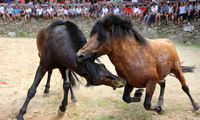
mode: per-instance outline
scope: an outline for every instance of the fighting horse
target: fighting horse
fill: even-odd
[[[63,83],[64,97],[60,106],[58,110],[61,115],[66,111],[66,107],[68,103],[68,92],[70,88],[70,84],[72,79],[69,77],[72,72],[75,72],[82,77],[86,78],[87,85],[105,85],[110,86],[114,88],[122,87],[124,84],[124,80],[121,78],[110,73],[103,64],[99,64],[95,63],[93,59],[90,59],[82,63],[77,63],[76,52],[87,42],[85,37],[79,28],[73,23],[69,21],[57,20],[53,22],[53,23],[42,29],[40,31],[37,36],[37,47],[39,52],[40,62],[36,72],[35,78],[31,86],[28,91],[26,99],[16,118],[17,120],[22,120],[27,108],[28,104],[35,94],[38,86],[45,73],[54,69],[57,68],[59,69],[63,79]]]
[[[130,19],[125,17],[123,18],[119,16],[111,14],[97,21],[93,27],[90,34],[91,36],[90,41],[81,48],[77,53],[77,55],[79,62],[92,58],[93,59],[106,54],[114,65],[118,75],[126,80],[126,85],[124,89],[123,100],[126,102],[135,102],[130,99],[130,94],[134,87],[139,88],[146,88],[146,92],[145,99],[143,104],[145,109],[155,111],[158,113],[164,112],[162,107],[163,103],[164,88],[165,84],[164,79],[169,73],[173,73],[180,82],[182,86],[182,90],[187,94],[190,100],[195,111],[200,111],[198,104],[194,101],[191,95],[187,84],[182,71],[180,60],[177,53],[175,46],[170,40],[166,39],[155,39],[153,40],[146,38],[137,31]],[[155,90],[156,84],[160,84],[161,87],[159,100],[158,105],[152,106],[151,104],[152,96]]]

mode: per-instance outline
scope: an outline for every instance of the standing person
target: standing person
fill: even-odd
[[[106,5],[105,3],[102,9],[101,17],[103,17],[108,14],[108,7],[107,9]]]
[[[14,12],[12,7],[9,5],[8,6],[6,9],[6,14],[10,20],[11,23],[12,20],[13,12]]]
[[[20,10],[18,6],[15,6],[14,9],[14,18],[15,22],[18,20],[16,19],[20,20]]]
[[[3,18],[4,22],[4,24],[8,24],[6,22],[5,14],[6,15],[5,9],[3,5],[1,5],[0,10],[0,14]]]
[[[182,1],[179,7],[179,11],[178,20],[178,24],[180,28],[182,25],[183,19],[186,17],[187,13],[187,7],[186,6]]]

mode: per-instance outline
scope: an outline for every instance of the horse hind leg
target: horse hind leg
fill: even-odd
[[[63,116],[65,111],[66,111],[66,107],[68,104],[68,94],[70,87],[70,81],[68,75],[69,77],[69,70],[67,69],[60,69],[61,74],[63,79],[63,83],[64,97],[58,111],[58,115],[62,117]]]
[[[182,72],[181,67],[180,69],[176,69],[172,71],[176,77],[180,82],[182,86],[182,90],[187,94],[191,102],[194,109],[194,110],[199,112],[200,110],[200,108],[196,102],[195,102],[190,93],[189,87],[187,85],[184,77]]]
[[[40,65],[37,70],[34,81],[33,82],[31,86],[28,91],[26,99],[22,107],[23,108],[21,108],[19,113],[16,117],[17,120],[23,120],[23,117],[26,112],[27,107],[30,101],[34,96],[36,92],[36,90],[42,78],[46,72],[41,65]]]
[[[48,96],[49,92],[50,85],[50,81],[52,73],[52,70],[48,71],[47,83],[46,83],[44,91],[44,96],[43,94],[44,97]]]
[[[71,95],[71,99],[73,103],[76,103],[77,101],[72,88],[72,84],[70,84],[70,89]],[[70,71],[69,76],[70,81],[75,81],[73,77],[71,72]]]

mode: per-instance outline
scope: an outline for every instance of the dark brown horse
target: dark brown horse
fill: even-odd
[[[75,72],[87,80],[87,85],[106,85],[110,86],[114,88],[121,87],[124,85],[124,80],[119,77],[114,75],[107,70],[103,64],[94,63],[94,60],[90,59],[82,63],[77,63],[76,52],[87,42],[85,37],[78,27],[70,21],[57,20],[45,28],[44,28],[38,33],[37,40],[37,46],[39,53],[40,58],[40,62],[33,83],[28,91],[27,97],[19,113],[15,119],[22,120],[27,108],[28,104],[36,92],[36,90],[42,78],[46,72],[58,68],[62,76],[63,80],[64,97],[62,103],[59,108],[59,113],[65,112],[68,101],[68,93],[70,86],[71,81],[70,76],[71,72]]]
[[[102,19],[98,20],[96,24],[92,28],[90,41],[81,48],[77,53],[78,60],[81,62],[89,58],[93,58],[94,59],[102,55],[108,55],[110,60],[114,65],[119,76],[125,79],[127,83],[125,87],[123,98],[124,101],[127,102],[127,97],[130,101],[130,94],[134,87],[139,88],[146,88],[146,94],[144,104],[145,110],[152,110],[162,114],[163,110],[162,106],[163,102],[163,98],[159,98],[159,104],[155,106],[151,105],[152,96],[154,92],[157,83],[161,85],[161,97],[164,93],[164,87],[165,85],[163,80],[169,73],[173,73],[180,82],[182,86],[183,91],[187,94],[193,106],[195,111],[200,111],[198,104],[194,101],[190,93],[189,89],[182,72],[181,65],[176,49],[174,45],[170,40],[166,39],[155,39],[153,40],[145,38],[133,27],[133,24],[130,19],[125,17],[123,18],[111,14]]]

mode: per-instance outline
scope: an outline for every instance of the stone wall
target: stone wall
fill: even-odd
[[[144,37],[153,38],[169,38],[170,40],[190,43],[200,43],[200,22],[196,21],[193,21],[189,26],[185,24],[182,28],[181,26],[181,28],[176,25],[167,25],[163,24],[162,26],[156,27],[146,27],[139,25],[134,25],[146,36]],[[31,22],[26,23],[22,20],[19,22],[14,23],[16,22],[9,23],[6,25],[4,25],[2,20],[0,20],[0,37],[31,37],[35,38],[40,29],[48,25],[52,21],[42,20],[36,21],[35,19],[31,19]],[[84,33],[89,40],[89,33],[91,29],[94,24],[95,20],[83,20],[79,19],[81,20],[73,20],[74,23],[77,24]],[[184,31],[184,28],[188,28],[186,29]]]

